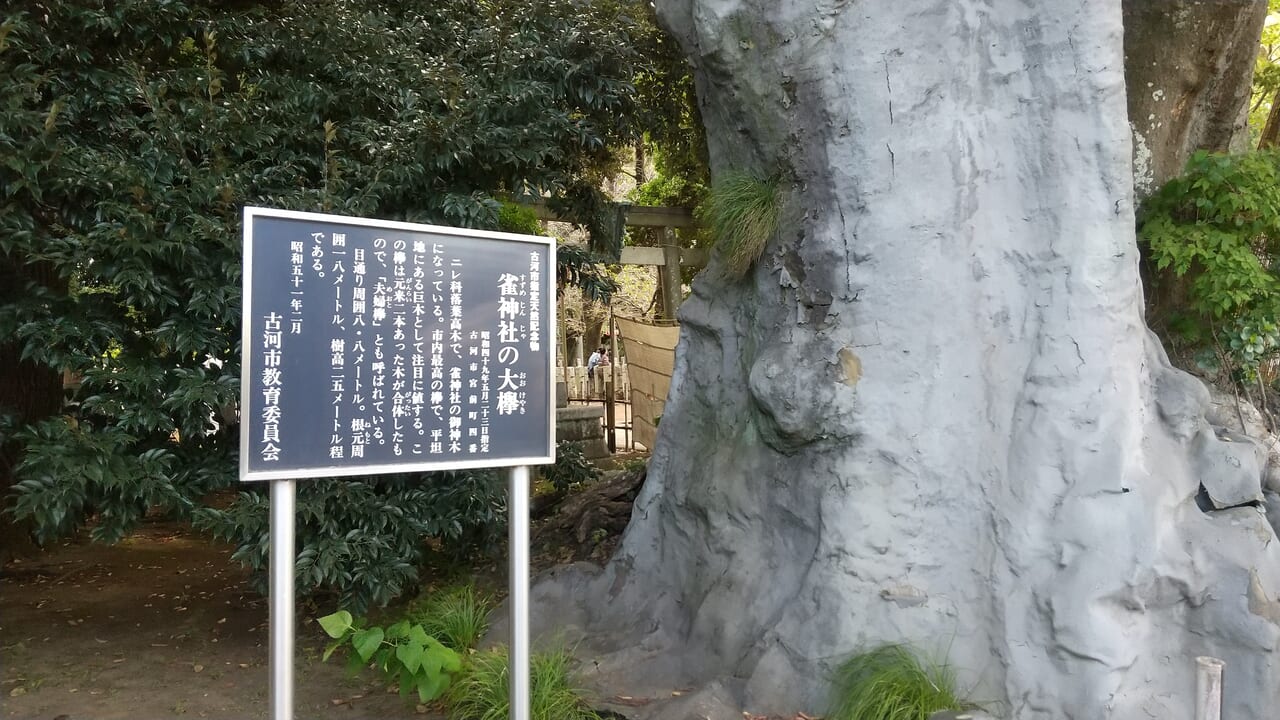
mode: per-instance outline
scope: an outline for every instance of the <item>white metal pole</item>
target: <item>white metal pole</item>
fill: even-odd
[[[526,466],[512,468],[509,475],[508,509],[509,513],[509,598],[511,635],[509,649],[509,676],[510,720],[529,720],[529,657],[530,651],[529,626],[529,506],[530,468]]]
[[[1221,720],[1222,677],[1224,662],[1216,658],[1205,656],[1198,656],[1196,660],[1197,669],[1196,678],[1196,705],[1195,716],[1196,720]]]
[[[292,479],[270,481],[270,593],[269,604],[270,648],[269,653],[270,671],[271,720],[293,720],[294,660],[295,625],[294,613],[295,537],[295,511],[296,481]]]

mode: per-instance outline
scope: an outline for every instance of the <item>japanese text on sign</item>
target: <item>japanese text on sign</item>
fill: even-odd
[[[246,212],[245,333],[244,371],[256,381],[243,398],[247,419],[240,469],[245,480],[524,464],[550,461],[552,448],[551,356],[542,336],[547,317],[554,317],[546,267],[555,260],[549,239],[248,208]]]

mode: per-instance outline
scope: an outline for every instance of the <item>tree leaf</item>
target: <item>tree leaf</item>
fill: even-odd
[[[396,648],[396,657],[405,667],[409,673],[416,673],[420,667],[423,654],[423,647],[416,643],[410,641],[399,644]]]
[[[439,696],[448,687],[448,677],[441,674],[428,674],[424,673],[417,678],[417,688],[420,701],[423,703],[429,702]]]
[[[316,619],[317,621],[328,635],[332,638],[341,639],[348,631],[352,629],[352,615],[347,610],[341,610],[332,614]]]
[[[382,628],[375,627],[357,632],[352,636],[352,643],[357,653],[363,661],[367,662],[377,650],[382,642],[384,635]]]
[[[322,657],[322,662],[327,661],[336,649],[344,643],[341,638],[334,640],[327,645]]]

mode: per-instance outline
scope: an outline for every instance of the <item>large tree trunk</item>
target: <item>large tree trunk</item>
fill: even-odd
[[[1253,71],[1261,31],[1267,12],[1267,0],[1123,0],[1125,71],[1128,88],[1128,110],[1134,141],[1135,186],[1139,201],[1182,172],[1191,153],[1203,149],[1220,151],[1248,149],[1247,118]]]
[[[667,0],[660,9],[694,60],[715,169],[788,176],[794,184],[788,217],[747,280],[732,283],[711,267],[681,309],[682,336],[669,398],[646,483],[620,551],[601,574],[570,573],[537,589],[557,619],[583,623],[617,651],[595,658],[603,672],[671,688],[698,685],[710,696],[757,713],[824,710],[829,669],[851,654],[881,642],[909,642],[950,661],[974,696],[1008,718],[1192,718],[1195,656],[1226,659],[1225,718],[1264,718],[1280,703],[1273,653],[1279,637],[1280,542],[1255,507],[1203,511],[1196,502],[1202,483],[1220,507],[1256,498],[1260,477],[1249,445],[1219,442],[1202,417],[1207,394],[1199,382],[1171,368],[1142,323],[1119,2],[1100,0],[857,3],[760,0]],[[561,600],[574,592],[584,599],[580,617],[570,619]],[[1214,463],[1239,448],[1249,457]]]
[[[1125,70],[1130,127],[1132,131],[1135,193],[1139,202],[1183,171],[1190,156],[1197,150],[1242,151],[1249,149],[1248,113],[1255,59],[1267,8],[1267,0],[1123,0]],[[1146,293],[1146,321],[1166,338],[1165,325],[1173,313],[1185,311],[1191,278],[1159,272],[1145,257],[1141,267]],[[1193,359],[1179,356],[1175,358],[1182,367],[1193,367]]]
[[[1273,96],[1271,108],[1259,139],[1258,148],[1263,149],[1275,147],[1280,139],[1280,91],[1276,91],[1278,92]]]

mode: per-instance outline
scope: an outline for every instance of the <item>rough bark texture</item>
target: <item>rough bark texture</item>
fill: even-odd
[[[605,570],[573,569],[535,588],[535,618],[586,628],[600,673],[630,690],[699,687],[651,716],[675,718],[825,710],[828,670],[851,654],[881,642],[910,642],[953,663],[963,684],[1005,718],[1191,718],[1196,655],[1226,660],[1225,718],[1268,717],[1280,701],[1274,652],[1280,633],[1280,545],[1265,516],[1251,505],[1219,510],[1229,498],[1257,498],[1261,474],[1252,444],[1221,442],[1204,417],[1209,395],[1197,380],[1172,368],[1143,324],[1134,223],[1130,130],[1126,122],[1121,5],[1104,0],[1012,0],[867,3],[755,0],[666,0],[659,8],[695,63],[714,169],[782,173],[794,181],[790,214],[748,280],[728,284],[713,264],[681,309],[682,337],[656,450],[622,547]]]
[[[1134,143],[1135,187],[1139,201],[1182,171],[1192,152],[1202,149],[1220,151],[1248,149],[1247,116],[1255,58],[1267,7],[1267,0],[1123,0],[1125,71],[1128,88],[1128,108]]]
[[[571,543],[575,558],[585,559],[592,556],[601,537],[616,538],[626,527],[630,519],[634,501],[645,478],[645,470],[629,471],[623,470],[612,474],[586,488],[561,497],[541,496],[535,497],[530,509],[532,517],[536,520],[549,515],[545,521],[538,523],[534,536],[534,543]]]
[[[1272,105],[1265,124],[1260,136],[1258,147],[1260,149],[1275,147],[1280,139],[1280,91],[1278,91],[1272,99]]]

